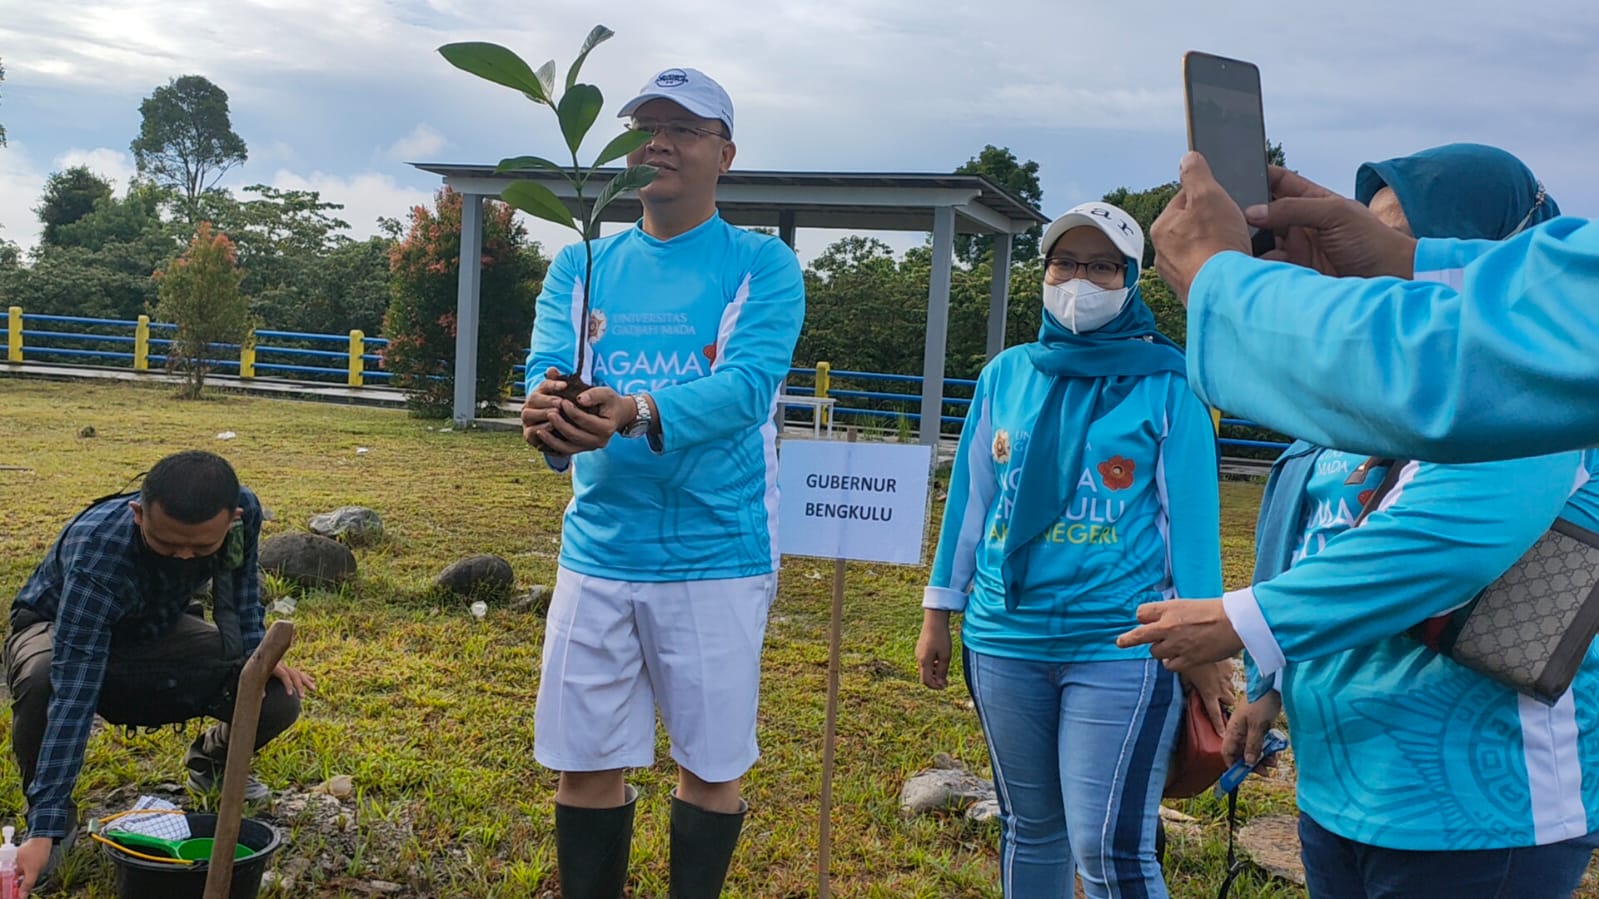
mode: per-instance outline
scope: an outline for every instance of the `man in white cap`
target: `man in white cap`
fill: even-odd
[[[804,319],[803,278],[795,254],[775,238],[728,225],[716,211],[716,185],[734,158],[732,102],[716,82],[695,69],[671,68],[654,75],[619,114],[652,137],[627,160],[657,168],[656,180],[639,191],[644,216],[634,228],[593,242],[592,310],[588,322],[575,321],[586,263],[583,245],[567,246],[552,263],[539,298],[522,419],[525,437],[542,443],[552,469],[572,472],[575,498],[565,513],[560,566],[548,619],[535,721],[535,757],[561,774],[556,799],[557,858],[563,899],[619,898],[625,886],[636,790],[624,783],[624,769],[653,765],[656,707],[668,732],[680,775],[671,803],[671,897],[718,897],[747,810],[739,782],[758,756],[755,734],[761,645],[778,569],[775,399]],[[573,370],[578,339],[590,341],[592,369],[580,373],[591,386],[575,403],[559,397],[558,372]]]

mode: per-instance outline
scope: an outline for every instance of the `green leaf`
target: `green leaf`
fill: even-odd
[[[550,105],[554,106],[554,85],[556,64],[553,58],[540,67],[535,75],[542,89],[544,96],[550,98]]]
[[[635,190],[651,183],[657,175],[657,171],[654,167],[641,165],[629,167],[612,178],[602,190],[589,213],[589,222],[598,222],[600,212],[613,200],[626,191]]]
[[[566,89],[570,90],[575,83],[580,69],[590,51],[600,43],[614,36],[614,32],[602,25],[596,25],[591,31],[583,43],[579,53],[567,74]]]
[[[602,107],[603,99],[600,91],[596,86],[585,84],[575,84],[568,89],[562,97],[557,110],[562,132],[571,151],[575,154]]]
[[[542,169],[564,171],[561,165],[541,157],[533,156],[520,156],[501,159],[495,170],[495,174],[500,174],[510,171],[529,169]]]
[[[612,139],[600,153],[590,168],[590,175],[593,169],[627,155],[647,143],[651,137],[650,133],[643,131],[625,130],[623,133]]]
[[[549,92],[527,64],[511,50],[497,44],[482,42],[463,42],[443,45],[437,51],[453,66],[484,79],[520,91],[537,102],[549,104]]]
[[[578,229],[569,210],[549,188],[539,183],[528,181],[519,181],[508,186],[501,192],[501,199],[513,207],[534,216],[574,230]]]

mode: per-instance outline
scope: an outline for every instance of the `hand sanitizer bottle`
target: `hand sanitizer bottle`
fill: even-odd
[[[0,846],[0,899],[17,899],[20,892],[19,874],[16,864],[18,848],[13,841],[15,829],[9,825],[0,830],[4,842]]]

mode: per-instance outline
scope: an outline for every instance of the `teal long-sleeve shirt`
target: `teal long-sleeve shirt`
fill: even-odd
[[[1264,676],[1277,675],[1297,750],[1299,808],[1331,832],[1363,843],[1405,850],[1466,850],[1542,845],[1599,830],[1599,649],[1592,647],[1571,689],[1552,706],[1521,696],[1402,635],[1406,628],[1467,601],[1518,559],[1559,514],[1582,524],[1599,494],[1574,453],[1464,466],[1407,462],[1390,494],[1359,528],[1352,523],[1385,472],[1380,466],[1359,472],[1364,455],[1317,449],[1301,522],[1294,523],[1294,563],[1287,572],[1225,597],[1228,613]]]
[[[654,449],[643,439],[615,438],[602,448],[569,459],[549,457],[553,468],[572,470],[574,498],[564,515],[560,564],[585,575],[633,581],[688,581],[747,577],[775,571],[778,559],[775,401],[782,378],[787,374],[804,315],[803,277],[794,252],[776,239],[727,224],[718,214],[670,240],[655,239],[639,226],[594,242],[593,299],[588,322],[580,324],[586,260],[581,244],[562,249],[550,267],[538,303],[527,370],[529,391],[537,386],[549,366],[568,372],[575,366],[579,339],[588,340],[583,376],[591,384],[607,386],[622,395],[649,393],[659,414],[660,442]]]
[[[1219,596],[1221,585],[1218,491],[1214,434],[1209,415],[1178,374],[1160,374],[1143,377],[1123,402],[1089,426],[1080,471],[1066,473],[1077,489],[1056,523],[1021,551],[1030,554],[1021,602],[1007,611],[1002,574],[1005,532],[1019,484],[1021,463],[1051,381],[1032,365],[1023,346],[1002,352],[981,372],[956,455],[937,549],[923,607],[963,612],[962,641],[975,651],[994,656],[1056,662],[1103,661],[1143,656],[1142,648],[1118,649],[1114,637],[1134,625],[1138,604],[1178,596],[1199,598]]]
[[[1599,223],[1563,216],[1506,241],[1421,240],[1415,256],[1416,282],[1393,279],[1329,279],[1307,269],[1223,252],[1206,263],[1194,281],[1189,300],[1188,351],[1191,385],[1210,405],[1322,446],[1386,456],[1449,462],[1491,461],[1599,446]]]

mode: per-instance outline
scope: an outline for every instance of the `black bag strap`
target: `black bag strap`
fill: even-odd
[[[1386,466],[1385,476],[1379,483],[1362,507],[1352,526],[1359,526],[1374,512],[1397,485],[1404,469],[1409,464],[1408,460],[1371,456],[1358,467],[1346,483],[1361,483],[1365,475],[1372,468]]]
[[[1237,858],[1235,840],[1237,825],[1237,804],[1238,788],[1227,793],[1227,838],[1226,875],[1218,890],[1217,899],[1228,899],[1232,885],[1245,868],[1245,863]]]

